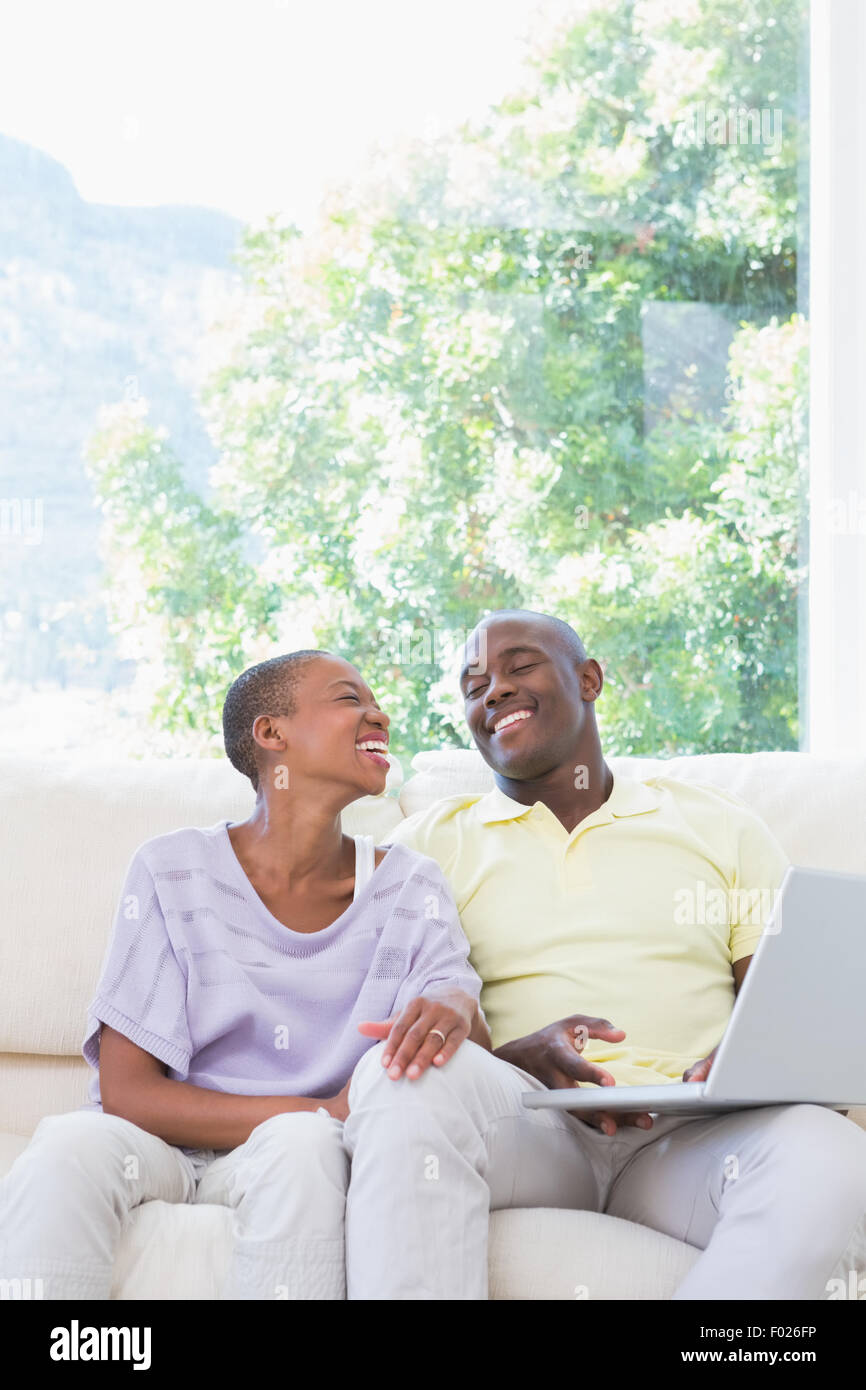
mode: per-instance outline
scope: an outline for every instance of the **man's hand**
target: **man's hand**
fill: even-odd
[[[682,1078],[684,1082],[702,1082],[706,1080],[710,1072],[718,1048],[718,1044],[709,1055],[695,1063],[685,1070]]]
[[[447,1000],[420,996],[412,1000],[400,1014],[380,1022],[363,1022],[358,1025],[359,1031],[367,1036],[386,1040],[382,1061],[390,1078],[397,1080],[404,1072],[410,1080],[417,1079],[431,1063],[441,1067],[454,1053],[460,1044],[470,1033],[477,1008],[473,999],[459,991],[452,991]]]
[[[536,1032],[495,1049],[495,1055],[527,1072],[551,1089],[564,1089],[583,1081],[603,1086],[615,1085],[615,1078],[607,1071],[582,1058],[576,1046],[576,1029],[578,1039],[597,1038],[612,1042],[621,1042],[627,1034],[605,1019],[576,1015],[556,1022]],[[567,1112],[610,1135],[615,1134],[618,1124],[650,1128],[654,1122],[647,1112],[628,1112],[615,1115],[601,1110],[597,1112]]]

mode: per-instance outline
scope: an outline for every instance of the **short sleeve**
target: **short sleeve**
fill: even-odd
[[[134,856],[127,872],[97,990],[88,1011],[86,1032],[82,1052],[88,1063],[98,1071],[100,1025],[106,1023],[185,1078],[193,1051],[187,1019],[187,975],[176,955],[167,929],[153,877],[140,851]]]
[[[399,843],[421,854],[429,854],[427,829],[429,829],[430,818],[429,811],[419,811],[401,821],[389,830],[387,837],[382,842],[386,844]]]
[[[734,880],[730,886],[729,943],[732,964],[753,954],[776,903],[780,886],[790,862],[785,852],[762,818],[738,798],[728,793],[720,793],[728,803],[728,826],[731,839],[731,855],[735,867]]]
[[[440,800],[431,807],[414,813],[389,831],[387,842],[401,844],[419,854],[433,859],[451,886],[452,897],[460,903],[461,885],[458,869],[460,837],[456,823],[458,812],[463,809],[463,800],[454,798]]]
[[[418,894],[423,913],[424,930],[409,973],[401,985],[393,1009],[396,1014],[415,997],[459,988],[478,1001],[483,983],[469,960],[470,946],[462,928],[452,893],[442,872],[433,859],[425,858],[413,875],[413,887]]]

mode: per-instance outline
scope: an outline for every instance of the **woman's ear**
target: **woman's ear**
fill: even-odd
[[[273,752],[285,751],[287,744],[285,736],[279,729],[278,722],[272,715],[260,715],[255,720],[252,727],[252,736],[255,743],[260,747]]]

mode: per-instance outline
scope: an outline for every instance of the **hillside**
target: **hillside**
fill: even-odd
[[[242,223],[222,212],[190,206],[119,207],[83,201],[68,171],[48,154],[0,134],[0,632],[0,671],[26,683],[44,679],[109,685],[124,676],[113,657],[100,609],[99,520],[80,453],[101,405],[140,393],[150,401],[152,423],[165,426],[196,483],[203,481],[214,455],[196,403],[201,376],[200,347],[208,319],[239,282],[231,257],[240,242]]]

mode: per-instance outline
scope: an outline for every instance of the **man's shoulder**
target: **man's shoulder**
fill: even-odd
[[[401,844],[439,860],[439,855],[435,850],[441,850],[446,844],[455,842],[462,827],[475,820],[475,808],[487,793],[477,792],[457,794],[441,798],[404,819],[390,833],[390,842]]]
[[[704,834],[706,839],[715,844],[720,836],[735,856],[745,852],[782,862],[787,861],[787,855],[772,829],[759,811],[736,793],[708,782],[662,775],[646,779],[648,785],[653,785],[662,797],[670,798],[670,803],[695,830]]]
[[[709,811],[726,812],[733,810],[743,813],[747,816],[760,818],[759,813],[737,794],[706,781],[667,774],[655,774],[639,779],[646,785],[654,788],[681,804],[705,808]]]
[[[438,799],[427,806],[411,814],[396,827],[394,834],[408,827],[442,825],[448,824],[471,816],[475,807],[488,794],[482,791],[472,793],[459,793]]]

